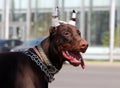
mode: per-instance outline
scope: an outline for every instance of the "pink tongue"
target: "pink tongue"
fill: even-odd
[[[81,60],[80,61],[75,59],[71,59],[71,62],[80,63],[83,70],[84,68],[85,70],[85,65],[81,55],[79,55],[76,53],[74,53],[74,56],[76,54],[76,56],[80,56],[77,58],[81,57]],[[70,52],[69,51],[69,53],[70,53]],[[72,53],[71,52],[71,54],[72,54]]]
[[[85,65],[83,59],[81,59],[81,65],[82,69],[85,69]]]
[[[82,69],[85,69],[85,65],[83,60],[82,57],[83,56],[79,56],[81,57],[81,60],[78,60],[71,57],[64,52],[62,52],[63,54],[70,62],[78,64],[81,64]],[[74,54],[75,54],[75,53],[74,52]],[[78,56],[78,58],[79,58],[79,57]]]
[[[80,61],[75,59],[67,54],[63,51],[64,52],[62,52],[65,57],[69,60],[70,60],[70,62],[76,63],[80,63]]]

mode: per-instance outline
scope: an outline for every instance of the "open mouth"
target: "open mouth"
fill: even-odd
[[[85,66],[81,53],[80,55],[80,52],[76,51],[62,51],[63,56],[67,59],[70,63],[71,64],[75,66],[79,66],[81,63],[81,66],[84,70]]]

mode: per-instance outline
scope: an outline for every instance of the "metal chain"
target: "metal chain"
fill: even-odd
[[[54,79],[54,74],[50,73],[47,67],[41,60],[38,56],[31,51],[29,50],[25,50],[27,51],[22,52],[31,58],[31,60],[33,60],[39,67],[46,75],[48,79],[48,82],[52,82],[55,78]]]
[[[59,71],[56,67],[52,65],[52,64],[45,54],[41,46],[37,46],[38,49],[40,54],[49,68],[48,68],[50,73],[55,74]]]

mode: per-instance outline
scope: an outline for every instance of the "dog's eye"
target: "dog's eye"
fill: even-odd
[[[81,36],[81,35],[80,31],[77,31],[80,36]]]
[[[64,32],[64,33],[65,36],[69,36],[70,34],[70,32]]]

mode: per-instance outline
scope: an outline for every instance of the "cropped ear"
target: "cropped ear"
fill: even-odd
[[[56,7],[54,12],[52,14],[52,26],[55,27],[60,25],[58,17],[58,7]]]
[[[69,22],[67,23],[72,25],[75,26],[76,26],[76,15],[77,13],[74,9],[72,12],[72,16]]]

